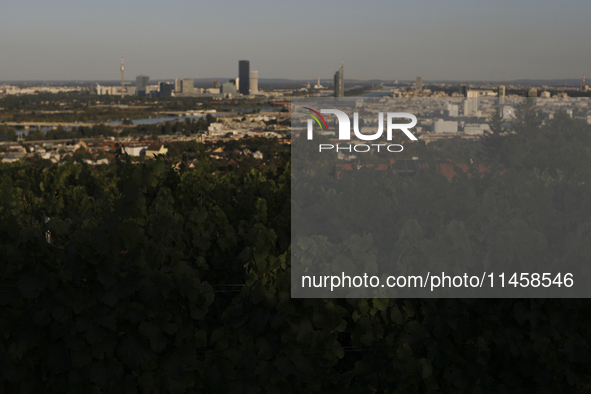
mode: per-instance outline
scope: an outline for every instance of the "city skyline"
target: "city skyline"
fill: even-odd
[[[587,15],[591,14],[591,4],[573,0],[560,2],[553,0],[511,2],[505,1],[494,2],[454,0],[442,4],[433,0],[423,0],[412,4],[372,1],[362,4],[346,1],[282,3],[255,1],[246,4],[235,1],[224,1],[206,5],[175,0],[166,3],[133,1],[90,3],[60,0],[50,3],[34,0],[23,2],[7,0],[6,9],[0,16],[1,43],[0,80],[118,80],[121,54],[125,54],[125,74],[131,76],[146,74],[155,80],[175,78],[215,78],[221,75],[236,76],[236,60],[248,58],[264,78],[281,78],[299,80],[330,79],[337,65],[345,61],[349,79],[412,80],[419,74],[426,80],[464,80],[577,79],[589,71],[591,52],[586,49]]]

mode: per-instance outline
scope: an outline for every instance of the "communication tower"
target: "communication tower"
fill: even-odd
[[[124,94],[124,58],[122,54],[121,59],[121,68],[120,66],[121,74],[121,97],[123,100]]]

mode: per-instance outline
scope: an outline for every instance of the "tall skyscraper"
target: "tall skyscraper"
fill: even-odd
[[[478,116],[478,100],[479,95],[478,91],[472,90],[466,90],[466,98],[464,101],[464,116]]]
[[[180,79],[175,79],[174,85],[174,89],[175,93],[179,93],[182,92],[181,81]]]
[[[145,96],[146,94],[146,89],[148,85],[149,80],[149,76],[143,75],[143,74],[136,77],[136,92],[138,96]]]
[[[258,71],[250,71],[250,93],[253,94],[258,94]]]
[[[344,97],[344,63],[339,70],[334,74],[334,97]]]
[[[240,60],[239,63],[239,92],[244,95],[250,95],[250,68],[248,60]]]
[[[415,84],[415,90],[420,92],[421,90],[422,92],[422,77],[416,77]]]
[[[506,88],[503,84],[498,87],[498,91],[499,103],[501,105],[505,103],[505,100]]]
[[[465,97],[467,97],[468,86],[465,84],[460,84],[458,92]]]
[[[189,94],[189,95],[194,93],[194,80],[191,78],[184,78],[186,79],[182,79],[181,84],[182,93],[185,94]]]
[[[162,97],[168,97],[172,96],[172,92],[174,91],[174,84],[169,82],[160,82],[159,85],[159,96]]]

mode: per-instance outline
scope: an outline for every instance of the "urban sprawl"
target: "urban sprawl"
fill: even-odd
[[[189,78],[151,82],[149,76],[139,75],[133,84],[124,80],[125,66],[121,59],[121,83],[62,83],[14,83],[0,85],[0,154],[4,163],[37,157],[57,163],[73,159],[93,165],[110,164],[117,152],[141,159],[160,155],[171,156],[170,147],[177,144],[173,152],[184,153],[192,166],[206,152],[210,158],[237,165],[245,158],[260,161],[263,166],[275,153],[257,149],[257,138],[269,139],[288,149],[292,137],[303,130],[290,129],[290,98],[295,97],[353,97],[357,100],[371,98],[379,103],[371,107],[376,111],[393,106],[417,115],[418,122],[412,133],[427,143],[448,138],[478,139],[490,132],[490,118],[498,109],[505,123],[515,119],[515,108],[524,97],[540,99],[535,102],[546,121],[550,121],[557,110],[590,123],[589,90],[584,77],[580,84],[549,83],[545,85],[514,82],[495,83],[425,82],[418,76],[415,81],[391,81],[369,82],[344,80],[344,64],[331,80],[301,81],[259,82],[258,71],[251,71],[248,60],[239,60],[238,77],[227,80],[196,80]],[[360,132],[371,133],[375,125],[366,120]],[[205,152],[199,152],[190,143],[203,143]],[[344,154],[339,159],[350,160],[356,156]],[[328,137],[334,136],[334,131],[327,131]],[[251,143],[238,143],[249,138]]]

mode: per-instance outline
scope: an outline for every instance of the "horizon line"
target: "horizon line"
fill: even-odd
[[[582,82],[582,78],[518,78],[509,80],[507,79],[502,80],[490,79],[468,79],[464,80],[452,79],[423,79],[423,84],[428,83],[449,83],[451,82],[460,84],[482,82],[503,84],[528,81],[533,82],[554,82],[577,81]],[[60,82],[83,83],[108,82],[116,82],[120,83],[121,79],[13,79],[9,80],[0,80],[0,83],[19,83],[36,82],[51,83]],[[401,83],[405,82],[414,83],[415,79],[381,79],[377,78],[365,79],[355,79],[351,78],[343,81],[356,82],[370,82]],[[281,81],[304,82],[314,82],[318,80],[318,77],[308,79],[276,78],[258,78],[259,81]],[[199,78],[190,78],[194,80],[210,81],[217,80],[230,80],[236,78],[210,77],[203,77]],[[167,81],[173,81],[180,78],[155,78],[151,81],[156,81],[160,82]],[[320,78],[321,81],[332,81],[332,78]],[[135,82],[135,78],[130,80],[123,80],[126,82]]]

